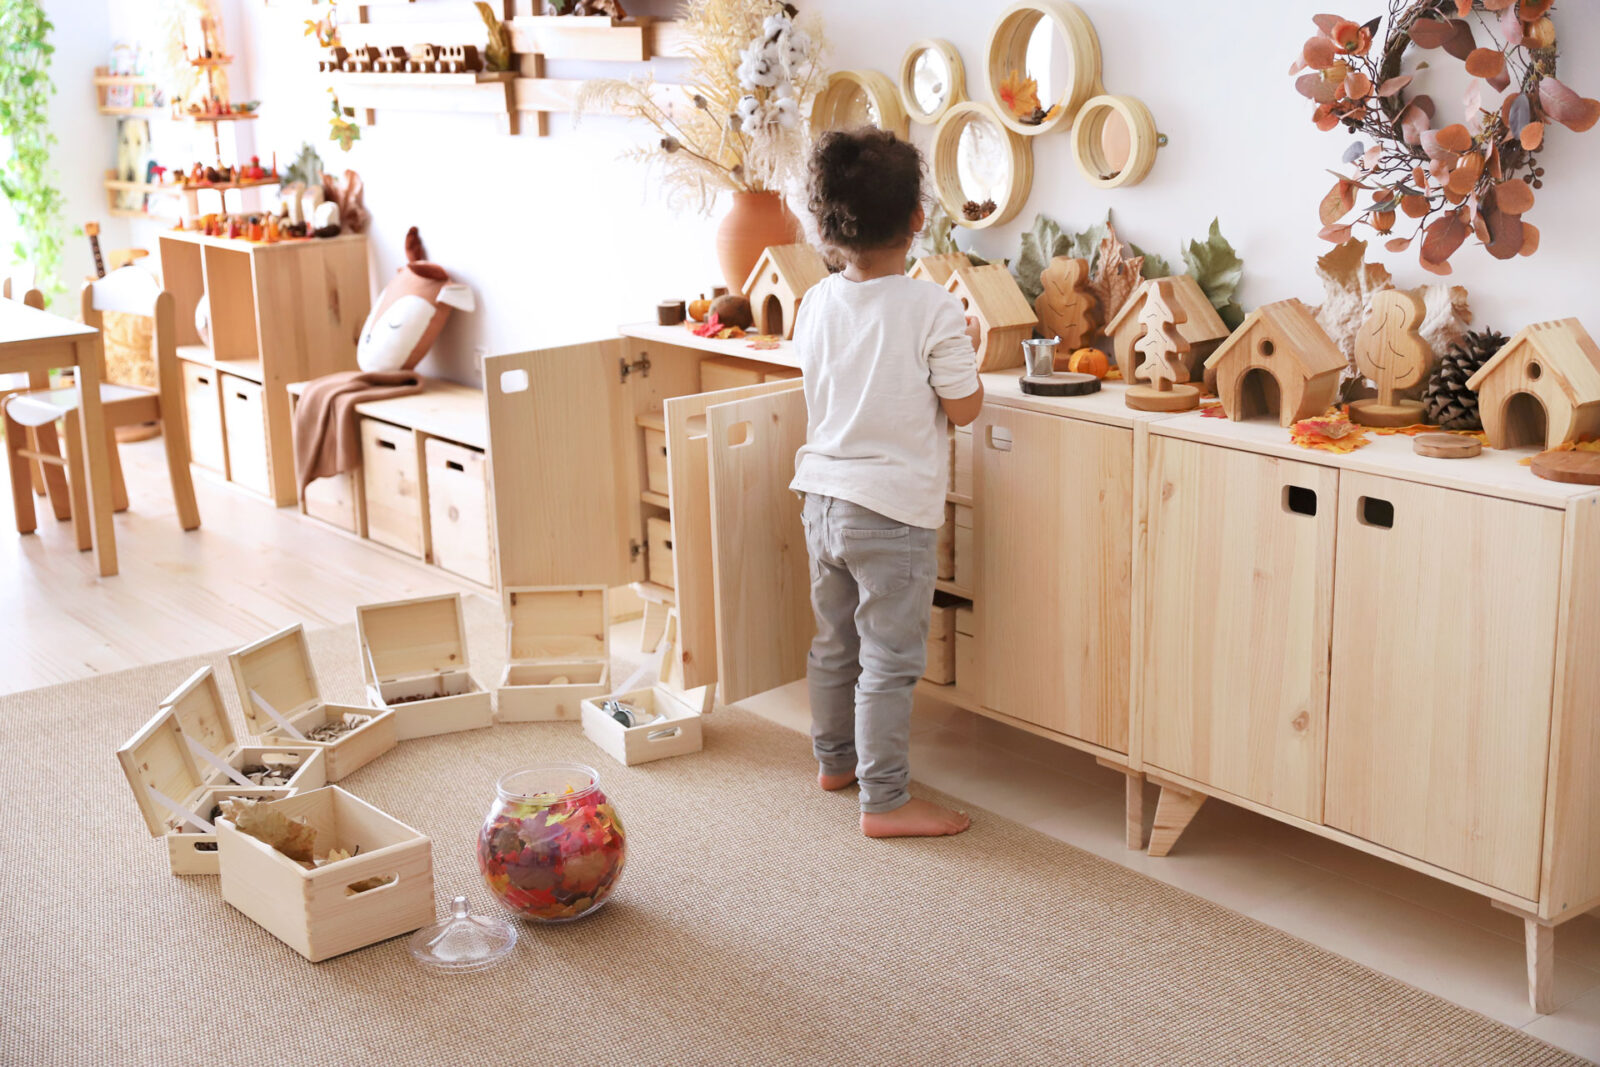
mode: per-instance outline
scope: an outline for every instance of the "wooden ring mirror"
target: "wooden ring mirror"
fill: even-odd
[[[934,180],[939,199],[952,221],[966,228],[981,229],[1001,224],[1013,218],[1030,196],[1033,164],[1031,143],[1003,125],[995,109],[986,104],[968,101],[951,106],[938,125],[932,151]],[[988,212],[969,216],[963,209],[969,203]]]
[[[838,71],[831,74],[813,102],[810,127],[814,136],[833,129],[852,129],[869,125],[891,132],[904,140],[908,135],[908,121],[895,86],[886,75],[872,70]]]
[[[988,87],[1001,121],[1010,129],[1025,136],[1036,136],[1069,124],[1083,103],[1101,90],[1101,54],[1097,36],[1090,20],[1076,5],[1065,0],[1023,0],[1007,7],[998,18],[989,38],[984,68]],[[1019,84],[1032,79],[1035,93],[1018,92]]]
[[[1099,95],[1086,102],[1078,113],[1072,136],[1073,155],[1080,170],[1091,184],[1101,188],[1115,188],[1139,183],[1148,175],[1160,144],[1160,137],[1148,108],[1138,98],[1116,95]]]
[[[900,68],[899,91],[903,109],[912,121],[925,124],[937,123],[951,107],[966,98],[964,65],[954,47],[946,40],[926,39],[914,43],[906,52]]]

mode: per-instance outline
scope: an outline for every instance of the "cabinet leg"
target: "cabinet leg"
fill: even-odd
[[[1205,795],[1175,788],[1164,784],[1158,801],[1147,854],[1153,857],[1167,856],[1206,800]]]
[[[641,642],[641,652],[650,653],[655,651],[659,646],[665,631],[668,610],[665,605],[655,601],[645,600],[644,606],[643,624]]]
[[[1129,850],[1138,851],[1145,847],[1144,830],[1144,775],[1137,773],[1129,773],[1125,780],[1125,792],[1126,846]]]
[[[1530,1006],[1539,1014],[1549,1014],[1555,1010],[1555,984],[1554,975],[1555,953],[1554,945],[1555,927],[1533,918],[1524,918]]]

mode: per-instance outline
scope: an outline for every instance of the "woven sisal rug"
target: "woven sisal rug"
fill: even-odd
[[[473,840],[501,772],[543,759],[576,759],[596,766],[630,833],[629,865],[613,902],[595,916],[559,929],[525,929],[511,961],[488,973],[440,978],[413,965],[402,938],[312,966],[220,900],[215,879],[169,876],[163,848],[148,838],[112,753],[175,685],[211,656],[162,664],[0,699],[0,729],[11,798],[6,806],[0,1063],[29,1065],[358,1064],[436,1065],[763,1064],[1566,1064],[1583,1062],[1516,1031],[1233,913],[981,811],[966,836],[938,841],[870,842],[855,832],[855,796],[819,794],[805,738],[745,712],[721,709],[708,724],[704,753],[624,769],[589,744],[574,724],[524,724],[409,742],[340,784],[432,836],[439,905],[464,892],[479,910],[493,906],[475,871]],[[353,700],[360,694],[353,626],[311,635],[326,698]],[[471,647],[479,680],[493,683],[503,642],[492,605],[471,602]]]

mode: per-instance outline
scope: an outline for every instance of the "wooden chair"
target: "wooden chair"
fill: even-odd
[[[103,311],[116,311],[153,316],[156,389],[109,383],[100,386],[106,425],[113,506],[117,512],[129,506],[113,429],[153,421],[161,424],[176,508],[182,529],[191,530],[201,525],[191,478],[181,377],[176,356],[176,331],[173,300],[146,270],[127,266],[82,287],[82,317],[86,325],[101,329]],[[37,529],[33,498],[29,487],[28,462],[34,460],[45,467],[45,480],[54,500],[58,487],[64,500],[70,490],[70,506],[65,517],[57,504],[57,518],[70,517],[71,509],[88,509],[78,414],[78,390],[74,387],[17,392],[3,400],[6,441],[18,532],[27,533]],[[57,419],[65,421],[66,460],[41,440],[36,448],[23,447],[24,429],[52,429]],[[78,546],[82,551],[91,548],[90,524],[79,524]],[[66,474],[64,487],[57,481],[64,466]]]
[[[61,471],[46,467],[37,461],[30,461],[29,466],[32,487],[36,495],[42,497],[49,493],[58,520],[70,518],[70,503]],[[0,299],[15,299],[27,306],[41,310],[46,306],[42,292],[36,288],[23,288],[19,285],[14,286],[12,277],[7,276],[0,283]],[[26,377],[26,385],[0,385],[0,404],[12,393],[49,388],[49,371],[36,371],[25,376],[20,374],[4,376],[18,381]],[[26,429],[29,448],[59,455],[55,429],[53,425],[46,427]],[[54,476],[54,481],[47,479],[47,471]]]

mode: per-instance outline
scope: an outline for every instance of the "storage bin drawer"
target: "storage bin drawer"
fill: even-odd
[[[650,582],[670,588],[675,588],[675,576],[671,525],[666,519],[650,518],[646,521],[647,533],[647,560],[648,578]]]
[[[418,558],[426,558],[425,518],[423,488],[415,433],[372,418],[361,418],[360,423],[367,538]]]
[[[231,481],[262,494],[269,493],[269,483],[264,414],[261,385],[247,379],[224,373],[219,376],[222,393],[223,425],[226,442],[228,475]]]
[[[943,685],[953,683],[956,678],[956,640],[955,615],[960,601],[942,594],[937,594],[932,608],[929,633],[926,646],[926,664],[924,678],[933,683]]]
[[[223,432],[221,393],[219,382],[220,376],[214,369],[196,364],[184,362],[181,366],[184,390],[186,419],[191,463],[226,475],[227,466]]]
[[[362,485],[361,470],[357,470],[318,479],[308,484],[302,494],[303,511],[308,516],[342,529],[358,534],[362,534]]]
[[[486,458],[482,452],[443,439],[427,438],[424,442],[430,539],[433,562],[442,568],[485,585],[493,585],[493,554],[489,532],[490,516]]]
[[[651,492],[668,495],[669,491],[667,460],[667,442],[665,433],[660,430],[646,428],[642,430],[646,455],[646,475],[647,489]]]

